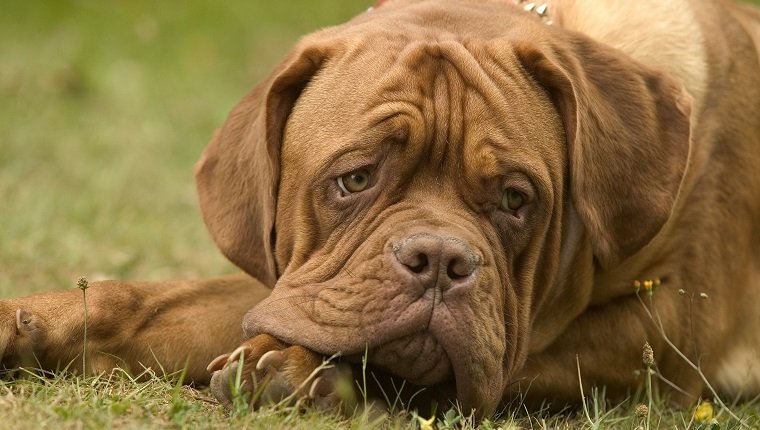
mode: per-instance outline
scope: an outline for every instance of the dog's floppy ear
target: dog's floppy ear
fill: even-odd
[[[567,139],[570,193],[574,205],[589,234],[597,261],[606,269],[613,267],[642,248],[659,232],[670,216],[688,161],[690,145],[690,119],[691,99],[681,86],[663,73],[646,67],[621,52],[588,39],[580,34],[540,48],[536,44],[528,42],[515,44],[515,52],[527,72],[547,90],[563,121]]]
[[[274,229],[276,200],[280,171],[280,149],[286,120],[297,98],[324,59],[324,49],[312,44],[304,48],[294,50],[269,77],[248,93],[231,112],[222,128],[217,131],[196,165],[195,175],[200,204],[204,220],[216,243],[227,258],[251,275],[267,285],[273,286],[278,276],[274,257]]]

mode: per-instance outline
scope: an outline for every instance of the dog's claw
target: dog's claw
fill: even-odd
[[[243,345],[234,350],[233,352],[229,354],[229,356],[227,360],[228,363],[233,362],[239,360],[239,359],[241,355],[244,357],[248,355],[252,352],[252,350],[249,346],[245,345]]]
[[[284,352],[277,350],[272,350],[262,355],[257,364],[256,367],[257,370],[261,370],[265,369],[270,366],[276,369],[279,369],[285,361],[286,358]]]
[[[252,349],[248,345],[244,345],[239,347],[232,352],[227,354],[223,354],[217,357],[210,362],[207,367],[207,371],[211,373],[215,371],[224,369],[229,364],[235,362],[239,360],[241,356],[244,358],[252,353]]]
[[[210,373],[223,369],[229,358],[230,354],[222,354],[211,361],[207,366],[206,370]]]

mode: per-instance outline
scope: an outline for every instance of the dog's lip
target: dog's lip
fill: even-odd
[[[292,315],[288,318],[265,311],[268,301],[281,302],[282,298],[274,298],[270,296],[246,314],[244,322],[244,334],[248,338],[265,333],[273,336],[287,343],[300,345],[327,356],[337,353],[344,356],[363,353],[368,349],[383,345],[416,332],[427,329],[430,318],[429,312],[433,305],[420,301],[415,301],[409,305],[410,311],[404,314],[405,320],[383,321],[370,328],[324,325],[314,322],[300,310],[296,309],[302,315]],[[283,323],[288,321],[298,321],[298,325]]]
[[[464,414],[468,414],[473,410],[478,417],[485,417],[496,409],[501,399],[503,390],[503,366],[496,369],[496,374],[492,374],[482,377],[482,369],[477,368],[477,364],[471,355],[469,349],[462,347],[462,342],[457,342],[451,335],[441,338],[438,330],[446,330],[439,324],[432,324],[431,329],[432,333],[439,338],[444,349],[451,362],[459,407]],[[465,335],[461,330],[458,334]]]
[[[329,355],[336,353],[347,355],[364,352],[368,348],[372,348],[411,334],[428,329],[433,303],[426,297],[420,296],[413,292],[396,297],[405,311],[394,317],[382,318],[369,325],[363,325],[359,323],[346,323],[351,317],[346,318],[341,309],[329,306],[324,309],[314,309],[314,301],[304,303],[301,297],[312,295],[314,290],[318,291],[320,286],[303,286],[297,289],[283,288],[275,288],[271,294],[246,314],[243,325],[244,335],[248,338],[264,333],[274,336],[288,343],[302,345],[322,354]],[[312,314],[320,314],[320,321],[315,321]]]

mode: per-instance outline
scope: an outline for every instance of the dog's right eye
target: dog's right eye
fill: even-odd
[[[369,187],[371,176],[367,170],[361,169],[339,177],[337,180],[339,186],[342,191],[347,194],[357,193],[363,191]]]

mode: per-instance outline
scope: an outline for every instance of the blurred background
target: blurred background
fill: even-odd
[[[137,280],[206,277],[236,271],[217,250],[206,231],[197,208],[192,172],[194,163],[216,127],[220,126],[235,103],[276,64],[299,36],[327,25],[337,24],[366,9],[373,0],[194,0],[179,2],[136,0],[123,1],[3,0],[0,16],[0,297],[11,297],[53,289],[72,288],[79,275]]]
[[[192,173],[193,165],[212,134],[239,98],[270,70],[300,35],[344,20],[366,9],[375,0],[191,0],[179,2],[136,0],[3,0],[0,16],[0,298],[53,289],[72,288],[77,276],[138,280],[207,277],[236,271],[219,253],[205,230],[197,207]]]

